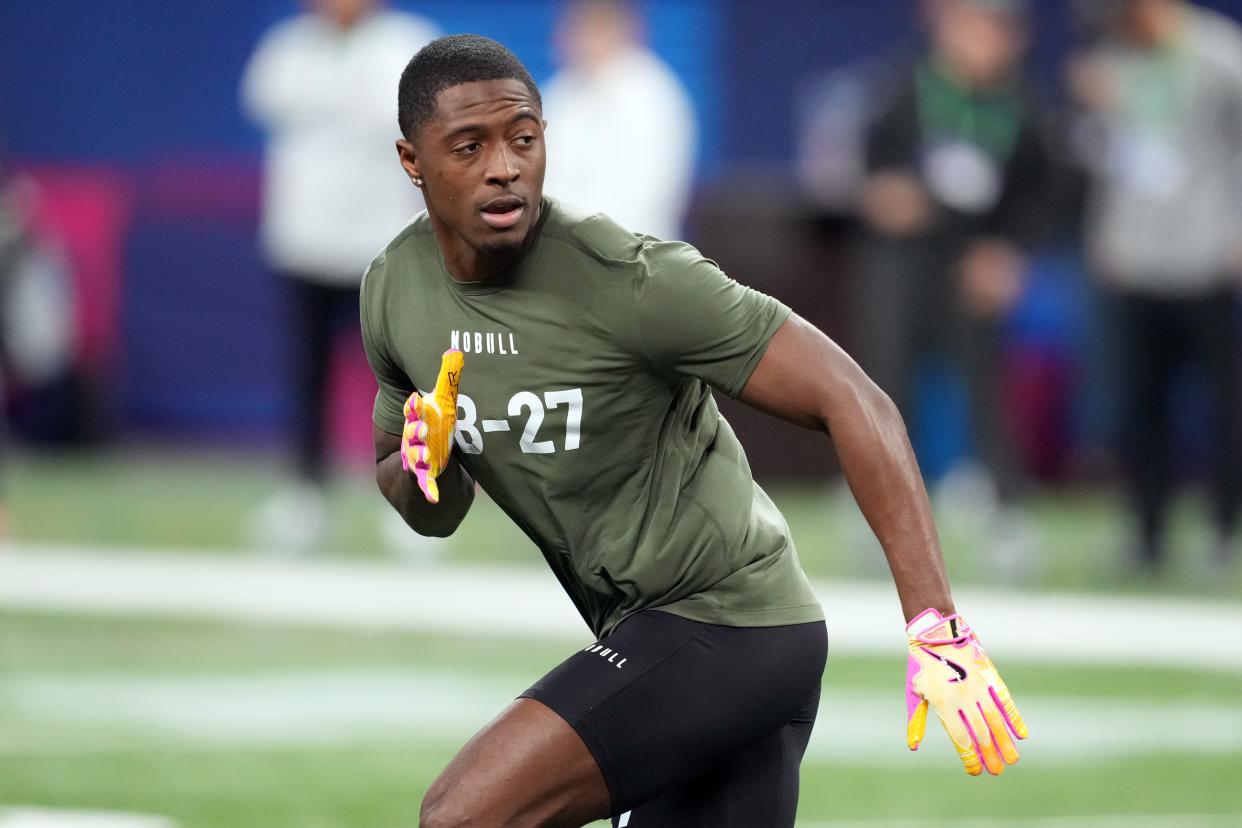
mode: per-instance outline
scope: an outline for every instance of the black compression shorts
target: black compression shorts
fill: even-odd
[[[799,766],[814,723],[828,646],[824,622],[772,627],[727,627],[693,621],[652,609],[627,618],[613,633],[569,658],[521,695],[549,706],[577,731],[598,763],[611,793],[614,826],[637,828],[739,825],[793,828],[797,807]]]

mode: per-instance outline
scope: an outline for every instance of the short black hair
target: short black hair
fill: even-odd
[[[463,83],[502,79],[515,79],[525,85],[541,109],[542,103],[539,91],[529,72],[517,57],[499,42],[479,35],[463,34],[438,38],[424,47],[409,61],[400,78],[398,98],[398,119],[401,132],[408,140],[435,114],[438,94],[443,90]]]

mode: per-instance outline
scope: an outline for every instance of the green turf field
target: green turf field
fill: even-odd
[[[189,828],[269,828],[273,826],[412,826],[420,794],[463,738],[501,703],[567,654],[565,645],[458,637],[257,629],[217,624],[9,613],[0,618],[0,802],[135,811],[168,815]],[[908,755],[903,745],[902,664],[894,658],[833,658],[824,684],[825,700],[871,698],[891,706],[888,743],[865,746],[856,762],[821,733],[804,768],[801,818],[804,822],[920,816],[1018,818],[1104,814],[1236,814],[1242,821],[1242,747],[1205,754],[1151,750],[1095,755],[1029,748],[1023,762],[998,779],[967,779],[940,733],[930,737],[919,755]],[[1064,724],[1039,721],[1040,699],[1089,710],[1115,706],[1150,712],[1132,727],[1155,728],[1160,705],[1209,709],[1242,707],[1242,676],[1176,671],[1074,669],[1010,661],[1004,665],[1009,683],[1028,703],[1033,739]],[[313,700],[312,708],[290,718],[287,711]]]
[[[391,828],[415,825],[419,799],[432,777],[471,732],[573,648],[563,642],[423,633],[374,633],[234,625],[218,622],[5,611],[0,606],[0,805],[93,808],[167,815],[183,828]],[[968,779],[938,728],[914,756],[904,749],[903,654],[831,657],[824,687],[824,716],[804,764],[800,824],[809,827],[852,821],[890,828],[909,818],[929,827],[968,817],[999,825],[1062,816],[1056,827],[1125,825],[1129,821],[1090,821],[1093,815],[1143,816],[1142,826],[1242,825],[1242,673],[1065,666],[994,654],[1033,731],[1022,762],[999,779]],[[154,547],[212,550],[203,554],[248,555],[242,528],[253,505],[281,485],[272,462],[203,455],[175,461],[155,451],[80,456],[21,455],[8,471],[13,539],[23,544],[70,544],[99,552]],[[1183,502],[1177,518],[1178,556],[1166,578],[1141,583],[1124,578],[1120,568],[1121,528],[1107,493],[1041,495],[1031,510],[1045,553],[1031,587],[1242,598],[1237,571],[1208,582],[1201,574],[1199,508],[1193,497]],[[816,577],[884,578],[883,570],[861,542],[848,500],[825,489],[777,489],[808,568]],[[342,479],[333,502],[335,534],[318,554],[382,558],[388,554],[374,525],[382,504],[361,476]],[[449,546],[451,562],[541,563],[531,545],[484,499]],[[945,525],[946,554],[957,582],[988,583],[969,532]]]

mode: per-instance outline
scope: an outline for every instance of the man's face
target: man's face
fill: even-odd
[[[326,16],[342,28],[348,28],[356,23],[379,4],[379,0],[306,0],[311,9]]]
[[[1020,17],[1014,13],[992,10],[961,0],[942,0],[932,4],[932,33],[938,50],[968,82],[981,86],[989,86],[1005,80],[1014,70],[1024,53],[1026,44],[1025,32]]]
[[[633,22],[623,8],[608,4],[590,3],[580,3],[570,6],[558,25],[555,40],[558,56],[569,67],[590,73],[604,65],[619,51],[634,39]]]
[[[1170,20],[1175,19],[1180,5],[1179,0],[1128,0],[1123,7],[1120,17],[1121,28],[1124,35],[1141,48],[1153,48],[1161,44],[1171,27]]]
[[[403,166],[411,176],[423,179],[423,190],[429,214],[459,240],[485,255],[518,251],[538,217],[546,164],[544,126],[539,106],[525,85],[514,78],[464,83],[445,89],[438,94],[436,113],[409,142],[398,142]]]

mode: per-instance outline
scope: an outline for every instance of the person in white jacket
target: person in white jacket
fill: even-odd
[[[245,68],[241,91],[243,109],[267,136],[260,235],[265,261],[286,286],[290,301],[291,351],[296,390],[293,415],[299,484],[264,505],[255,518],[254,534],[261,543],[301,548],[315,544],[325,529],[323,488],[326,472],[324,409],[333,339],[345,324],[357,326],[359,283],[372,257],[424,206],[418,190],[392,167],[393,141],[400,135],[393,84],[413,54],[439,34],[430,20],[386,8],[381,0],[306,0],[304,13],[276,25],[263,36]]]
[[[546,138],[550,159],[545,186],[546,192],[579,208],[606,213],[627,229],[668,240],[680,238],[691,191],[697,139],[696,119],[688,93],[670,68],[641,43],[641,23],[633,7],[621,0],[570,0],[557,28],[556,44],[563,66],[543,88],[544,113],[548,123]]]

